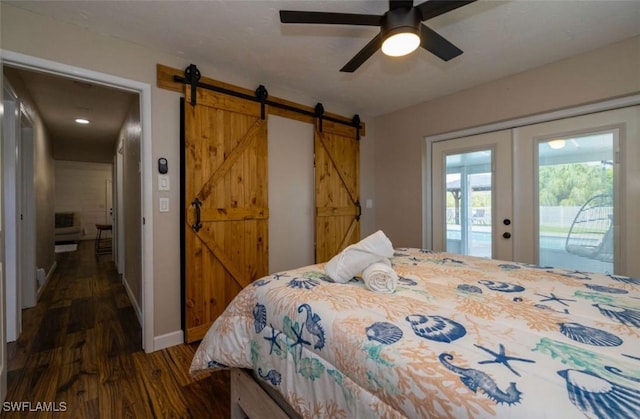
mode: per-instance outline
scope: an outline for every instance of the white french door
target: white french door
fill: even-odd
[[[637,221],[640,204],[640,139],[639,131],[640,107],[636,106],[536,124],[490,133],[430,143],[431,205],[431,247],[436,250],[578,270],[640,276],[640,261],[634,255],[640,254],[640,225]]]
[[[516,225],[514,235],[522,236],[523,240],[515,242],[514,257],[519,260],[583,271],[592,271],[636,276],[640,274],[640,263],[634,260],[640,251],[640,225],[637,221],[640,202],[640,169],[637,163],[640,158],[640,138],[638,130],[640,107],[636,106],[531,125],[514,129],[514,158],[520,169],[515,181],[515,189],[518,193],[516,212],[531,222]]]
[[[432,237],[434,250],[506,260],[512,259],[511,231],[512,225],[512,181],[511,136],[509,130],[496,132],[440,142],[432,143],[432,206],[433,222]]]

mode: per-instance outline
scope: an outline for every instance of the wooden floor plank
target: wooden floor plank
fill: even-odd
[[[51,403],[65,403],[67,412],[2,412],[2,418],[160,418],[229,418],[229,373],[225,371],[214,373],[196,381],[188,375],[188,369],[197,345],[179,345],[149,354],[141,349],[142,334],[135,312],[114,266],[108,256],[94,257],[93,241],[80,242],[79,251],[57,254],[57,269],[43,290],[37,306],[23,310],[23,331],[17,342],[13,343],[8,364],[8,402]]]
[[[41,323],[30,351],[39,352],[50,350],[61,346],[64,342],[69,314],[69,309],[66,307],[59,307],[48,310]]]
[[[14,349],[8,358],[8,371],[18,370],[24,367],[27,361],[29,353],[31,352],[31,345],[37,332],[38,332],[40,323],[46,311],[45,304],[38,304],[36,307],[28,310],[23,310],[22,317],[23,330],[19,339],[11,344],[14,345]]]
[[[95,322],[95,307],[91,298],[78,298],[73,300],[70,306],[69,319],[67,329],[67,333],[72,333],[85,330],[92,328]]]
[[[57,392],[55,397],[64,400],[76,399],[81,402],[88,402],[98,397],[98,383],[96,379],[98,373],[97,366],[93,357],[89,341],[91,338],[86,330],[74,333],[68,333],[62,356],[62,362],[58,374]]]
[[[167,418],[174,417],[184,417],[187,407],[184,402],[178,383],[173,378],[161,354],[155,353],[144,355],[139,352],[132,355],[136,365],[136,369],[139,373],[140,381],[149,397],[149,403],[151,404],[153,412],[159,417]]]
[[[56,394],[59,371],[62,363],[63,348],[59,347],[51,350],[36,353],[31,356],[27,365],[28,373],[27,397],[23,399],[32,403],[43,402],[52,402],[56,401]]]
[[[132,353],[140,350],[140,343],[142,340],[141,328],[133,328],[128,325],[138,323],[137,317],[133,309],[130,305],[127,307],[118,308],[116,313],[119,324],[123,332],[122,348],[120,352],[127,353]]]
[[[190,408],[187,416],[195,418],[230,418],[230,407],[229,403],[230,397],[230,388],[228,384],[230,381],[230,376],[229,371],[219,371],[212,374],[207,378],[192,382],[192,383],[182,387],[182,395],[186,405]],[[215,393],[215,397],[210,396]]]

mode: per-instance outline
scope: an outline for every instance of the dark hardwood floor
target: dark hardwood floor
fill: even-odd
[[[9,346],[9,365],[7,402],[30,402],[31,405],[19,412],[0,411],[1,417],[153,418],[229,418],[229,375],[226,371],[213,373],[197,381],[189,377],[188,370],[196,345],[181,345],[147,354],[141,349],[141,330],[130,302],[110,256],[94,257],[92,241],[83,241],[76,252],[57,254],[57,269],[43,291],[37,306],[23,311],[23,331],[18,341]],[[61,410],[65,406],[65,412],[41,412],[46,407],[42,402]]]

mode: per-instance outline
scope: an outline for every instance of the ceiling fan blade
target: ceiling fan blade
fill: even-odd
[[[466,5],[477,0],[458,1],[452,0],[429,0],[415,6],[420,12],[422,16],[422,21],[430,19],[458,8]]]
[[[376,26],[380,26],[382,18],[382,16],[361,14],[341,13],[323,12],[301,11],[280,10],[280,19],[282,23],[295,23],[318,24],[334,24],[353,25]]]
[[[382,38],[381,34],[379,34],[375,37],[362,49],[344,66],[339,70],[342,72],[353,72],[357,69],[378,50],[381,46],[382,42]]]
[[[399,8],[409,8],[413,7],[413,0],[389,0],[389,10],[393,10]]]
[[[443,60],[448,61],[462,54],[464,52],[458,48],[440,35],[423,24],[421,24],[420,29],[421,47],[429,51]]]

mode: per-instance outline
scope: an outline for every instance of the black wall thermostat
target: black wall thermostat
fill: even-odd
[[[166,174],[168,171],[168,163],[166,158],[159,158],[158,161],[158,170],[160,174]]]

